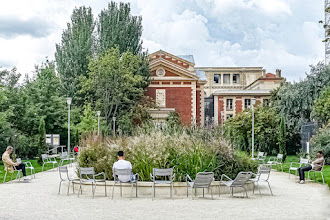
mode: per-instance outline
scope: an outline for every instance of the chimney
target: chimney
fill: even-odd
[[[263,69],[262,72],[262,77],[265,78],[266,76],[266,69]]]
[[[276,69],[276,78],[280,78],[281,76],[281,70],[280,69]]]

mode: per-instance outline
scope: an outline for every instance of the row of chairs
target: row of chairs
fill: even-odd
[[[42,170],[43,171],[45,165],[50,164],[53,166],[53,170],[57,165],[57,167],[62,166],[65,161],[69,161],[67,162],[72,163],[75,161],[75,158],[70,156],[69,158],[68,153],[69,152],[62,152],[59,157],[60,159],[60,163],[57,162],[56,157],[51,157],[51,156],[47,154],[43,154],[41,155],[43,163]]]
[[[104,183],[105,191],[105,196],[107,196],[106,185],[106,176],[104,172],[96,174],[93,166],[85,168],[82,167],[78,168],[79,178],[74,178],[69,176],[68,169],[66,166],[59,167],[60,181],[58,194],[60,194],[61,186],[62,182],[67,181],[68,183],[67,195],[69,195],[70,183],[72,183],[73,191],[74,194],[74,184],[79,181],[78,197],[82,192],[82,184],[86,183],[90,183],[92,187],[92,194],[94,199],[97,183]],[[223,174],[222,175],[219,184],[219,197],[220,195],[220,183],[225,184],[229,189],[231,196],[233,196],[233,189],[236,187],[240,187],[244,188],[246,196],[248,197],[246,187],[245,189],[245,184],[249,181],[256,183],[260,194],[259,182],[267,182],[271,193],[273,195],[269,182],[269,177],[271,169],[271,166],[267,165],[260,165],[257,175],[251,172],[240,172],[234,180]],[[187,198],[189,195],[189,188],[191,188],[192,194],[194,196],[194,189],[200,188],[203,189],[203,198],[204,196],[204,190],[207,189],[211,190],[212,200],[213,198],[213,194],[211,184],[214,180],[214,172],[199,172],[194,180],[188,175],[186,175],[187,191]],[[122,196],[122,184],[131,184],[131,198],[132,200],[133,188],[135,185],[136,191],[136,198],[139,178],[139,174],[133,174],[131,169],[114,169],[114,180],[112,192],[112,200],[114,193],[114,189],[116,185],[120,184],[120,196]],[[175,174],[173,172],[173,168],[163,169],[159,169],[153,168],[153,172],[149,174],[153,183],[152,185],[153,197],[155,197],[157,184],[170,184],[170,197],[173,198],[173,182],[175,178]],[[118,176],[129,176],[129,181],[123,182],[119,180]],[[265,178],[260,177],[265,174]],[[254,183],[253,194],[255,187]],[[103,178],[96,178],[101,177]]]

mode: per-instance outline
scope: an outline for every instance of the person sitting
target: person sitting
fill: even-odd
[[[15,163],[11,160],[10,155],[13,151],[13,147],[12,146],[8,146],[2,156],[2,159],[4,163],[5,171],[12,172],[10,173],[14,172],[14,166],[16,170],[22,170],[24,181],[26,181],[28,180],[26,175],[25,164],[23,164]]]
[[[322,151],[318,151],[317,155],[317,159],[311,163],[313,164],[303,167],[298,168],[299,174],[300,179],[298,183],[303,184],[305,183],[305,172],[308,171],[312,170],[319,171],[321,170],[324,162],[324,158],[323,153]]]
[[[125,160],[124,157],[124,152],[122,151],[118,151],[118,161],[116,161],[113,165],[113,172],[114,174],[114,169],[132,169],[132,166],[130,162]],[[130,175],[118,175],[118,179],[122,182],[128,182],[132,179],[130,179]]]

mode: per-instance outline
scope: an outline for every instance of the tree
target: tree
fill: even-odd
[[[67,23],[67,29],[63,31],[61,43],[56,45],[56,50],[55,57],[57,65],[57,70],[61,79],[62,94],[67,97],[73,97],[73,102],[82,105],[83,101],[83,97],[79,97],[77,93],[80,88],[79,81],[79,76],[87,76],[89,59],[93,54],[93,50],[94,40],[93,33],[95,26],[91,8],[83,6],[82,7],[74,9],[71,18],[71,23]]]
[[[330,86],[328,87],[326,87],[322,92],[319,98],[314,101],[313,109],[312,114],[313,117],[324,124],[326,124],[330,119]]]
[[[106,51],[103,56],[98,56],[90,60],[89,69],[90,71],[88,76],[84,80],[83,89],[93,92],[95,97],[97,109],[100,109],[107,123],[107,125],[111,127],[113,117],[118,117],[117,119],[131,111],[133,107],[141,98],[144,94],[144,90],[148,83],[148,79],[144,76],[149,75],[149,70],[141,67],[146,66],[144,57],[138,55],[134,55],[130,52],[124,52],[122,55],[117,47]]]
[[[99,16],[99,20],[97,25],[98,41],[98,53],[101,54],[111,48],[118,46],[120,53],[128,51],[135,55],[141,53],[142,47],[142,42],[141,38],[142,34],[142,16],[133,16],[129,13],[131,13],[130,3],[122,3],[118,4],[112,1],[108,5],[107,9],[102,10]]]
[[[283,116],[282,115],[280,123],[279,136],[279,151],[282,155],[283,153],[283,161],[285,160],[287,152],[286,147],[286,135],[285,120]]]
[[[41,158],[41,154],[46,152],[47,148],[46,141],[46,134],[45,121],[43,117],[41,117],[38,130],[38,152],[39,158]]]
[[[81,120],[79,124],[77,126],[77,130],[84,136],[88,134],[93,134],[98,128],[98,121],[97,116],[95,111],[92,111],[91,104],[88,104],[84,106],[83,116],[81,116]]]

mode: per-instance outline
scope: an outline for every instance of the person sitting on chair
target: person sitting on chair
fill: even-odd
[[[118,161],[116,161],[113,165],[113,172],[114,174],[114,169],[132,169],[132,166],[130,162],[125,160],[124,157],[124,153],[123,151],[119,151],[118,154]],[[130,176],[128,175],[118,175],[118,179],[122,182],[129,182],[130,180]]]
[[[2,159],[4,163],[5,171],[11,172],[11,174],[14,170],[14,166],[16,170],[22,170],[24,181],[28,180],[26,175],[25,164],[23,164],[15,163],[11,160],[10,155],[13,151],[13,147],[12,146],[8,146],[2,156]]]
[[[311,163],[313,164],[303,167],[298,168],[299,174],[300,179],[298,183],[303,184],[305,183],[305,172],[308,171],[312,170],[319,171],[321,170],[324,162],[324,158],[323,153],[322,151],[318,151],[317,155],[317,159]]]

